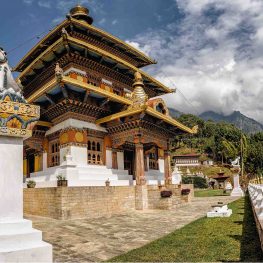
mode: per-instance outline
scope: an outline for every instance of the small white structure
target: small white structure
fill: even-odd
[[[207,217],[229,217],[232,213],[232,209],[229,209],[227,204],[223,204],[222,202],[218,202],[218,204],[214,205],[212,205],[212,211],[208,212],[207,213]]]
[[[181,184],[182,178],[181,172],[179,170],[175,164],[174,171],[172,173],[172,184]]]
[[[232,190],[233,188],[231,183],[229,182],[227,182],[225,188],[225,190]]]
[[[237,197],[240,196],[240,197],[244,196],[244,193],[240,186],[239,181],[239,174],[237,174],[239,173],[235,174],[233,180],[234,178],[234,187],[231,193],[231,196]],[[238,167],[233,166],[235,167],[233,168],[237,168],[240,166],[238,165],[237,165]]]

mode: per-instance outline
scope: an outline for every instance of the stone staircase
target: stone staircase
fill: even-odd
[[[31,173],[29,178],[26,180],[34,180],[36,183],[36,187],[57,187],[57,176],[60,175],[64,176],[68,181],[68,186],[105,186],[105,181],[109,180],[111,186],[124,186],[133,185],[133,179],[131,175],[129,175],[127,170],[123,170],[109,169],[103,165],[85,165],[77,166],[71,165],[73,166],[68,165],[65,167],[62,166],[52,167],[40,172]]]

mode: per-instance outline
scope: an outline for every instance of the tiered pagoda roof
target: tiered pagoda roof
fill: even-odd
[[[108,128],[114,124],[112,120],[116,121],[132,115],[138,116],[145,115],[144,121],[140,116],[141,121],[148,122],[155,122],[159,120],[156,124],[174,134],[179,131],[195,133],[197,129],[190,129],[169,116],[168,109],[156,109],[160,106],[166,107],[163,102],[159,103],[156,96],[173,92],[173,90],[167,87],[140,69],[145,66],[156,63],[155,61],[121,40],[92,25],[93,20],[89,15],[88,8],[77,6],[72,9],[66,19],[51,31],[34,47],[23,57],[14,70],[21,72],[18,78],[24,87],[24,95],[29,103],[35,103],[41,106],[41,120],[38,124],[48,127],[52,126],[53,120],[57,119],[66,112],[71,112],[89,117],[91,121],[108,126]],[[134,101],[125,96],[135,91],[136,86],[142,86],[145,93],[145,101],[138,107],[133,107]],[[134,78],[135,74],[140,77],[138,84]]]

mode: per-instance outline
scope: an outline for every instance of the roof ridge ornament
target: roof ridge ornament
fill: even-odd
[[[62,81],[64,75],[64,71],[63,70],[60,66],[58,62],[57,61],[55,68],[55,73],[56,79],[58,83]]]
[[[93,22],[93,18],[90,16],[89,15],[89,9],[79,4],[78,5],[72,8],[67,16],[67,17],[71,18],[70,17],[74,18],[78,20],[81,20],[87,22],[90,26]]]

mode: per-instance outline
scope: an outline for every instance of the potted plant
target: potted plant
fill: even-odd
[[[32,180],[28,180],[30,181],[27,181],[27,188],[35,188],[36,184],[36,182]]]
[[[65,177],[66,176],[58,175],[57,178],[57,186],[59,187],[63,187],[61,186],[67,187],[68,186],[68,182]]]
[[[182,195],[189,195],[189,194],[191,190],[189,189],[182,189],[181,192]]]
[[[172,196],[172,191],[168,190],[162,190],[160,193],[162,198],[168,198]]]

